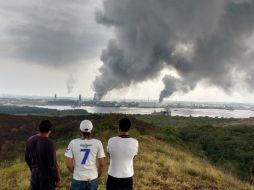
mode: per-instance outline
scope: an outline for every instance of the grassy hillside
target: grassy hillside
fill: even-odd
[[[83,119],[88,119],[92,121],[95,127],[94,132],[95,137],[101,132],[107,129],[115,129],[118,121],[124,115],[118,114],[110,115],[88,115],[78,116],[56,117],[34,116],[27,116],[5,115],[0,115],[0,160],[11,160],[16,157],[22,157],[24,149],[25,142],[29,137],[37,132],[37,127],[42,119],[49,119],[53,123],[54,127],[54,132],[51,137],[56,140],[57,145],[60,146],[66,143],[66,140],[68,140],[77,134],[78,130],[78,126]],[[144,122],[131,118],[134,128],[138,130],[140,133],[144,133],[146,129],[146,131],[153,131],[154,129],[152,126]]]
[[[238,126],[242,121],[233,119],[223,120],[218,119],[188,118],[167,117],[163,118],[161,116],[155,117],[143,116],[146,118],[137,115],[138,121],[136,118],[129,116],[133,125],[131,135],[138,139],[140,143],[140,149],[139,154],[135,159],[135,188],[138,190],[186,190],[190,189],[203,190],[254,190],[254,186],[249,185],[249,183],[241,181],[237,178],[230,174],[231,170],[226,171],[224,167],[219,167],[213,166],[206,159],[212,160],[210,156],[205,152],[200,144],[200,138],[193,138],[188,140],[184,140],[184,134],[198,134],[195,137],[209,138],[209,128],[202,128],[206,121],[215,126],[224,126],[223,129],[231,129],[230,125]],[[107,115],[92,115],[63,117],[21,116],[0,115],[0,142],[1,146],[0,153],[1,160],[0,171],[1,190],[18,189],[27,189],[29,184],[29,170],[23,160],[23,154],[25,140],[31,135],[36,132],[36,127],[41,119],[50,119],[53,123],[55,127],[55,131],[52,137],[56,143],[57,149],[58,160],[60,168],[62,181],[62,189],[68,189],[71,179],[71,175],[66,169],[65,164],[64,151],[70,140],[79,136],[78,131],[78,126],[81,120],[86,119],[91,119],[95,126],[94,131],[94,136],[102,141],[105,147],[109,137],[116,135],[117,131],[117,121],[124,115],[112,114]],[[106,178],[106,171],[100,183],[100,190],[104,189]],[[193,127],[200,127],[200,132],[192,131]],[[219,134],[221,130],[216,133],[211,133],[212,137]],[[241,147],[240,144],[235,144],[235,149]],[[222,143],[218,137],[217,142]],[[187,126],[189,126],[189,130],[185,130]],[[244,136],[235,135],[240,138]],[[251,134],[249,130],[246,134]],[[223,133],[219,137],[224,137]],[[252,123],[244,121],[246,123]]]
[[[156,139],[154,137],[143,135],[139,136],[137,132],[134,132],[140,143],[140,150],[139,154],[135,160],[135,188],[138,190],[185,190],[189,189],[206,190],[252,190],[254,187],[242,182],[235,178],[212,166],[206,161],[196,157],[190,153],[188,153],[173,147],[167,143]],[[22,190],[28,189],[29,183],[29,174],[27,166],[25,165],[23,161],[18,160],[12,165],[0,169],[1,190],[17,189]],[[64,163],[64,148],[59,148],[57,152],[60,167],[62,182],[62,190],[68,189],[71,178],[71,174],[67,170]],[[101,180],[99,190],[105,189],[106,172]],[[111,132],[105,131],[102,135],[103,136],[104,146],[106,138]]]
[[[157,137],[164,139],[171,143],[180,144],[199,156],[209,160],[213,163],[232,173],[242,179],[248,181],[253,184],[254,182],[254,118],[244,119],[224,119],[201,117],[197,118],[187,117],[143,116],[137,116],[144,121],[154,125],[160,130],[156,134]]]

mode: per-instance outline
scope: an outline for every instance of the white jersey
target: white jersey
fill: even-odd
[[[66,148],[65,156],[70,158],[74,158],[74,170],[73,177],[75,180],[86,181],[96,179],[98,176],[98,174],[96,162],[97,158],[101,158],[105,157],[105,155],[103,147],[101,141],[94,139],[86,140],[82,139],[78,138],[80,139],[75,139],[71,141],[67,149]]]
[[[134,174],[133,163],[133,159],[136,154],[137,156],[138,150],[138,142],[136,139],[128,137],[114,137],[109,139],[108,143],[107,150],[110,156],[110,164],[108,172],[109,175],[116,178],[128,178],[133,176]]]

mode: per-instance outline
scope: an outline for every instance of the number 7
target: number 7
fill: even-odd
[[[81,152],[85,152],[83,159],[81,163],[83,166],[85,164],[89,155],[90,151],[90,149],[81,149]]]

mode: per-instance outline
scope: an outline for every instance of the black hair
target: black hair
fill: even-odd
[[[87,132],[82,132],[81,130],[81,132],[84,138],[85,137],[90,137],[91,133]]]
[[[119,123],[119,129],[123,132],[128,132],[130,130],[131,124],[130,120],[127,118],[122,118],[121,120],[120,118],[118,125]]]
[[[39,126],[39,131],[42,133],[49,133],[47,132],[52,131],[52,127],[53,129],[52,123],[48,120],[42,120]]]

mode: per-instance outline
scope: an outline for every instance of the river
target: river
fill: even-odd
[[[199,116],[206,117],[204,116],[213,117],[217,117],[222,118],[220,117],[229,118],[245,118],[254,117],[254,111],[250,110],[240,110],[234,109],[236,110],[216,109],[201,109],[181,108],[171,108],[171,115],[174,116],[184,116],[201,117]],[[121,107],[97,107],[85,106],[74,108],[70,106],[37,106],[37,107],[53,109],[61,110],[80,109],[84,109],[88,111],[90,113],[113,113],[134,114],[152,114],[154,111],[159,112],[163,110],[163,108],[141,108],[135,107],[137,108]]]

